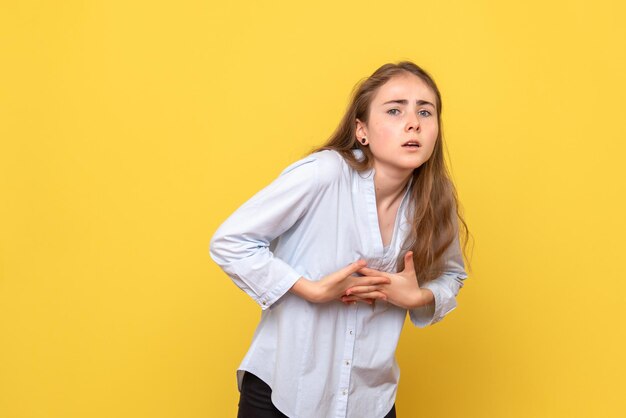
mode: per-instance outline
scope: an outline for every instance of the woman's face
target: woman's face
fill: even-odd
[[[377,171],[381,169],[410,173],[429,159],[433,152],[438,134],[438,127],[436,107],[436,95],[427,84],[414,74],[406,73],[393,77],[378,89],[370,103],[369,120],[366,124],[357,119],[356,139],[360,141],[363,137],[367,138],[367,143],[374,157],[374,167]]]

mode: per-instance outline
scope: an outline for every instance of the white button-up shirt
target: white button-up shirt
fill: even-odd
[[[374,182],[374,168],[360,173],[350,167],[337,151],[326,150],[314,153],[290,165],[271,183],[238,208],[216,231],[210,242],[210,256],[237,285],[261,306],[262,316],[250,347],[238,370],[239,389],[244,370],[255,374],[272,388],[272,401],[277,408],[289,417],[307,418],[334,417],[374,418],[384,417],[394,404],[399,376],[399,369],[395,359],[395,351],[407,311],[380,299],[372,306],[361,303],[347,305],[339,301],[317,304],[311,303],[288,291],[301,276],[315,281],[359,259],[366,259],[368,267],[395,273],[398,257],[406,252],[401,247],[409,231],[412,206],[409,201],[409,183],[397,213],[392,240],[386,250],[383,246],[378,220]],[[456,307],[455,297],[467,278],[457,239],[447,252],[446,273],[423,285],[434,293],[435,302],[409,311],[411,321],[420,328],[437,322]],[[361,150],[354,150],[359,158]]]

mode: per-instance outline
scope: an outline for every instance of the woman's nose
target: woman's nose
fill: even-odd
[[[419,119],[417,115],[413,113],[409,113],[406,128],[409,132],[412,129],[416,131],[419,130],[420,125],[419,123]]]

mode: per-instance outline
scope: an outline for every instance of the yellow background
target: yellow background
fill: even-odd
[[[457,187],[475,241],[471,276],[459,296],[459,307],[439,324],[420,330],[407,323],[397,352],[402,374],[397,401],[399,417],[626,417],[625,271],[626,9],[622,1],[409,1],[236,2],[216,1],[1,1],[0,19],[0,418],[88,417],[234,417],[238,398],[234,373],[250,342],[261,310],[210,261],[207,248],[212,233],[227,216],[286,167],[329,136],[341,117],[353,85],[385,62],[411,59],[431,72],[443,92],[445,134]]]

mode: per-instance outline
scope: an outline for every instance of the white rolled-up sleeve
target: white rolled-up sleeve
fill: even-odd
[[[255,300],[262,309],[267,309],[289,290],[302,275],[270,251],[270,243],[294,225],[306,212],[311,203],[318,193],[318,162],[315,157],[309,156],[290,165],[271,183],[248,200],[220,225],[212,237],[209,246],[209,252],[211,257],[235,283],[240,288]]]
[[[434,302],[424,306],[410,310],[409,315],[412,322],[417,327],[422,328],[436,323],[440,321],[449,313],[457,307],[456,297],[463,286],[464,280],[468,277],[465,270],[463,259],[457,234],[456,238],[450,245],[446,251],[445,256],[445,266],[444,273],[440,276],[422,285],[421,287],[431,290],[434,296]]]

